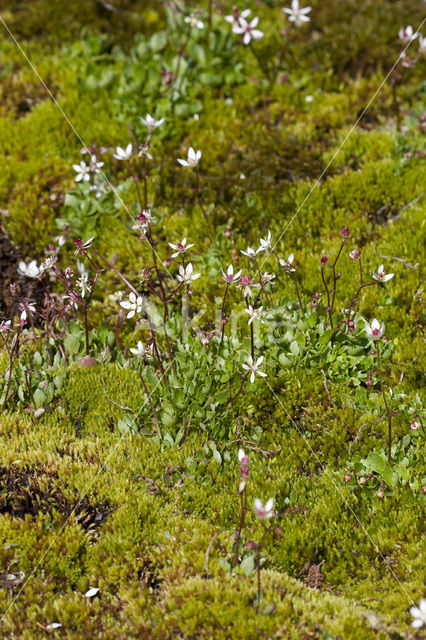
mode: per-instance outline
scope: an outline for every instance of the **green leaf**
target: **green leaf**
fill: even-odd
[[[299,345],[297,341],[292,341],[289,347],[289,348],[291,352],[294,356],[298,356],[300,352],[300,350]]]
[[[167,35],[165,31],[160,31],[153,34],[149,41],[149,46],[152,51],[156,53],[161,51],[167,44]]]
[[[33,395],[35,406],[36,409],[40,408],[45,400],[46,397],[44,392],[40,389],[36,389]]]
[[[240,565],[240,569],[243,574],[243,575],[248,576],[254,571],[255,567],[255,557],[252,555],[243,559]]]
[[[367,461],[371,469],[375,472],[381,475],[386,467],[387,463],[385,456],[383,454],[379,454],[375,452],[373,452],[368,456]]]

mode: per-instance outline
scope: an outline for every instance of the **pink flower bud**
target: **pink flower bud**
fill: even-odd
[[[327,264],[328,260],[328,257],[325,255],[321,257],[320,262],[321,267],[323,267]]]
[[[367,484],[367,478],[366,478],[362,476],[359,480],[359,482],[362,486],[363,485]]]
[[[379,499],[383,499],[385,495],[385,493],[383,489],[381,489],[377,491],[376,495]]]
[[[351,474],[349,472],[345,474],[343,480],[346,482],[350,482],[351,478]]]
[[[413,419],[410,424],[410,429],[413,430],[417,430],[420,426],[419,422],[417,421],[413,418]]]
[[[425,494],[426,492],[426,486],[422,486],[421,489],[422,494]]]
[[[349,237],[350,233],[348,227],[345,225],[341,231],[341,235],[342,239],[347,239]]]

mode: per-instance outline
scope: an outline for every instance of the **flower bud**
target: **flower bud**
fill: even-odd
[[[345,225],[341,231],[341,236],[344,240],[348,238],[350,234],[348,227]]]
[[[417,430],[420,426],[419,422],[417,421],[413,418],[413,419],[410,424],[410,429],[413,430]]]
[[[367,484],[367,478],[366,478],[362,476],[359,480],[359,482],[362,486],[363,485]]]
[[[349,472],[344,475],[343,479],[345,482],[349,482],[351,480],[351,476],[350,472]]]
[[[328,260],[328,257],[325,255],[321,257],[320,262],[321,267],[323,267],[327,264]]]
[[[357,261],[360,257],[360,251],[357,249],[353,249],[349,254],[350,258],[355,261],[356,259]]]
[[[385,495],[385,493],[383,489],[382,488],[377,491],[376,495],[379,499],[383,499]]]

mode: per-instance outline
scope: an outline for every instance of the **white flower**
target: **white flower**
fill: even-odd
[[[23,276],[31,278],[38,278],[42,274],[42,270],[37,266],[36,260],[32,260],[27,265],[24,261],[20,261],[18,265],[18,273]]]
[[[128,300],[121,302],[120,306],[128,311],[127,318],[131,318],[137,313],[141,313],[142,309],[143,302],[143,298],[140,296],[136,296],[134,292],[131,292],[129,295]]]
[[[0,320],[0,332],[2,332],[7,331],[11,329],[11,320],[3,321]]]
[[[25,324],[28,315],[32,316],[36,311],[36,310],[35,306],[31,303],[28,302],[24,303],[19,303],[19,307],[21,311],[20,317],[20,321]]]
[[[383,335],[385,326],[383,322],[380,326],[380,322],[376,319],[372,320],[371,325],[365,320],[365,330],[367,335],[370,339],[379,340]]]
[[[294,258],[294,254],[293,253],[288,256],[287,261],[283,259],[279,259],[280,264],[284,269],[288,271],[292,272],[296,271],[293,265]]]
[[[146,114],[146,118],[145,119],[141,117],[140,118],[141,122],[151,131],[152,131],[160,126],[164,122],[164,118],[158,119],[160,120],[155,120],[150,114]]]
[[[240,17],[244,18],[244,19],[248,17],[250,15],[251,11],[250,9],[246,9],[239,13],[237,9],[232,15],[226,15],[224,19],[229,23],[233,25],[239,25],[239,21]]]
[[[426,54],[426,39],[420,32],[419,35],[419,55]]]
[[[74,251],[74,255],[76,255],[85,251],[91,247],[95,236],[93,236],[84,242],[80,241],[82,240],[78,238],[75,239],[75,244],[77,248],[75,252]]]
[[[80,289],[81,297],[84,298],[86,293],[86,292],[90,292],[89,280],[88,276],[88,272],[84,271],[79,279],[77,279],[76,284],[79,288]]]
[[[267,285],[265,284],[271,283],[274,278],[275,280],[275,275],[267,272],[264,272],[261,276],[262,284]]]
[[[227,284],[230,284],[234,282],[240,278],[242,271],[243,270],[240,270],[236,273],[234,275],[233,266],[232,264],[228,267],[226,275],[222,268],[222,276],[224,280]]]
[[[254,503],[254,512],[258,519],[262,521],[262,520],[270,518],[273,516],[273,504],[274,500],[271,497],[264,506],[259,498],[255,498]]]
[[[189,263],[186,267],[185,269],[183,265],[180,265],[179,270],[179,274],[176,276],[179,281],[188,283],[197,279],[200,277],[200,273],[193,273],[193,267],[192,263]]]
[[[96,158],[96,155],[92,155],[90,161],[90,169],[93,173],[97,174],[100,173],[100,168],[105,164],[102,162],[98,162]]]
[[[291,8],[282,8],[283,12],[289,16],[289,21],[294,22],[296,26],[301,26],[302,24],[310,21],[310,19],[307,15],[313,8],[309,6],[304,8],[300,8],[299,0],[292,0]]]
[[[73,164],[72,167],[77,173],[75,180],[75,182],[85,181],[89,181],[90,179],[90,167],[83,161],[81,161],[79,165],[77,164]]]
[[[116,147],[116,153],[112,155],[115,158],[119,160],[127,160],[132,157],[133,151],[133,147],[131,143],[130,142],[124,150],[121,146]]]
[[[259,367],[262,363],[264,358],[261,355],[255,362],[250,354],[247,360],[248,364],[243,363],[242,366],[245,370],[251,372],[250,377],[250,382],[253,383],[255,378],[256,373],[262,377],[266,377],[266,374],[258,370]]]
[[[152,347],[150,346],[145,347],[141,341],[138,341],[137,346],[137,348],[130,348],[130,352],[137,356],[145,358],[146,357],[151,357],[151,353]]]
[[[204,28],[204,23],[195,16],[194,14],[190,14],[190,15],[185,17],[184,19],[185,23],[186,23],[190,24],[191,28],[195,28],[202,29]]]
[[[257,40],[263,37],[264,33],[256,28],[259,21],[258,17],[253,18],[253,19],[249,24],[246,19],[242,17],[240,17],[237,24],[233,23],[232,32],[236,34],[243,34],[243,43],[246,45],[250,44],[252,39]]]
[[[249,314],[249,319],[248,324],[250,325],[253,321],[255,319],[259,319],[257,320],[263,321],[262,319],[264,315],[263,308],[263,306],[258,308],[253,308],[250,304],[245,310],[245,312]]]
[[[185,167],[193,167],[197,166],[201,158],[202,154],[200,150],[196,151],[192,148],[194,147],[189,147],[187,155],[187,160],[182,159],[178,159],[179,164],[180,164]]]
[[[144,235],[151,225],[155,220],[154,215],[153,217],[150,209],[149,209],[147,210],[143,210],[138,216],[136,224],[132,226],[132,229],[140,231]]]
[[[246,251],[241,250],[240,252],[244,255],[248,257],[249,259],[253,260],[256,258],[257,254],[260,250],[261,249],[256,250],[251,247],[247,247]]]
[[[54,622],[47,625],[46,624],[46,629],[49,630],[54,630],[63,626],[62,625],[61,623]]]
[[[49,257],[45,259],[43,263],[39,266],[40,273],[47,271],[50,271],[58,259],[58,258],[56,254],[54,255]]]
[[[66,241],[67,238],[66,237],[64,234],[60,234],[62,235],[59,235],[54,238],[55,242],[59,245],[59,247],[64,245]]]
[[[183,255],[188,249],[194,246],[194,244],[186,244],[187,240],[185,236],[182,241],[175,244],[169,243],[169,245],[172,249],[176,251],[171,257],[174,258],[178,257],[181,253]]]
[[[99,588],[96,588],[92,587],[94,588],[89,588],[89,590],[85,593],[85,597],[90,598],[94,597],[99,591]]]
[[[399,30],[398,34],[400,39],[404,44],[410,42],[414,40],[418,37],[419,33],[418,32],[414,33],[411,25],[406,26],[408,27],[401,27]]]
[[[262,251],[266,251],[267,252],[271,250],[272,246],[272,236],[270,231],[268,231],[268,234],[267,238],[261,238],[260,241],[260,246],[258,250],[258,252]]]
[[[420,628],[426,624],[426,600],[422,599],[420,602],[419,607],[410,607],[410,613],[414,619],[410,625],[415,628]]]
[[[394,273],[389,274],[385,274],[384,271],[384,266],[385,265],[381,264],[378,269],[376,274],[376,271],[373,271],[372,278],[379,282],[385,282],[389,280],[394,277]]]

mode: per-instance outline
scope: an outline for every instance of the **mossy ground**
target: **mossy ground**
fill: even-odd
[[[372,405],[361,407],[352,384],[341,372],[357,365],[332,351],[320,365],[299,362],[271,371],[266,384],[238,400],[214,439],[222,462],[211,456],[209,424],[195,415],[184,443],[162,451],[140,434],[122,437],[117,426],[124,413],[104,396],[137,411],[145,398],[135,371],[111,361],[87,371],[71,366],[55,410],[36,419],[15,401],[0,418],[0,616],[7,610],[0,631],[5,638],[43,638],[51,621],[63,624],[54,634],[64,638],[348,638],[414,638],[408,608],[422,597],[422,496],[399,485],[381,500],[342,479],[354,452],[365,458],[373,449],[384,449],[385,422],[363,430],[351,454],[349,449],[361,425],[372,417]],[[192,304],[213,321],[218,272],[225,263],[242,261],[237,252],[270,230],[276,238],[286,229],[279,254],[296,253],[301,293],[307,301],[320,286],[318,263],[321,253],[336,254],[342,225],[350,226],[352,243],[362,249],[368,273],[384,261],[396,277],[383,293],[368,288],[360,308],[364,316],[384,319],[394,349],[387,380],[399,391],[401,415],[394,417],[397,442],[410,432],[406,409],[415,405],[418,411],[424,349],[422,266],[424,262],[425,197],[424,136],[419,120],[424,108],[424,64],[409,73],[400,91],[402,127],[398,130],[388,81],[341,149],[341,143],[398,56],[397,30],[401,24],[419,24],[423,16],[419,1],[312,2],[313,30],[293,35],[286,60],[286,79],[267,87],[249,50],[243,51],[244,72],[230,87],[206,88],[176,114],[166,136],[160,133],[152,145],[156,163],[149,186],[149,198],[161,220],[159,239],[164,244],[186,235],[197,244],[204,286],[195,288]],[[161,2],[113,2],[126,16],[115,15],[97,3],[36,0],[30,3],[5,1],[0,12],[85,143],[112,147],[127,140],[126,122],[156,108],[130,63],[138,59],[140,43],[165,26]],[[79,161],[81,143],[3,28],[0,58],[0,203],[3,225],[24,256],[37,257],[58,232],[55,221],[64,215],[63,194],[73,189],[72,163]],[[239,508],[237,450],[241,442],[250,453],[249,498],[276,496],[277,528],[265,539],[262,581],[264,614],[255,612],[256,576],[230,575],[222,562],[229,556]],[[130,232],[125,211],[83,218],[81,232],[96,232],[98,250],[136,281],[148,255]],[[200,175],[204,200],[210,204],[217,237],[212,245],[193,190],[193,175],[175,163],[190,144],[204,151]],[[277,1],[250,3],[267,36],[258,44],[264,59],[280,45],[275,21],[284,21]],[[112,273],[104,273],[91,318],[108,326],[111,309],[103,294],[121,286]],[[341,292],[354,285],[353,264],[346,254],[342,260]],[[282,278],[271,294],[272,307],[295,295]],[[250,513],[244,538],[258,540],[262,529]],[[421,438],[411,442],[417,464],[411,474],[421,479]],[[109,175],[124,178],[124,166],[112,163]],[[100,588],[99,596],[90,601],[83,594],[92,585]],[[21,572],[24,579],[9,587],[6,575]],[[187,427],[188,416],[177,416],[174,432]],[[149,410],[143,411],[141,429],[152,428]],[[129,206],[135,195],[132,188],[123,197]]]

